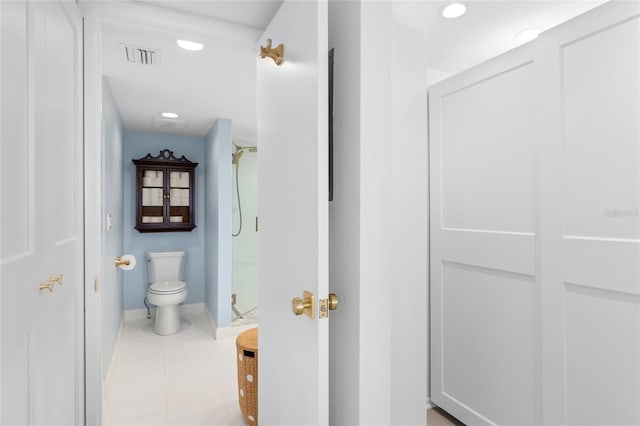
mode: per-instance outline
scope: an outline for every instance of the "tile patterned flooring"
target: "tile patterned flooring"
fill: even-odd
[[[123,332],[104,393],[103,418],[105,426],[245,426],[237,401],[237,375],[235,357],[235,338],[214,340],[211,328],[205,315],[201,313],[183,313],[182,332],[172,336],[159,336],[154,333],[152,321],[145,319],[129,319],[125,321]],[[432,426],[464,426],[438,408],[427,411],[427,425]],[[246,324],[238,329],[238,333],[247,328]]]
[[[183,313],[182,332],[172,336],[159,336],[154,333],[151,320],[144,319],[126,320],[123,331],[104,394],[103,415],[104,426],[168,426],[172,425],[191,426],[209,425],[245,426],[237,401],[237,375],[235,357],[235,338],[214,341],[212,330],[205,315],[201,313]]]

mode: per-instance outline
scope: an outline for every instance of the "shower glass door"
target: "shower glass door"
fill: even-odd
[[[258,316],[257,271],[257,232],[258,228],[257,213],[257,151],[256,147],[244,147],[245,143],[234,146],[234,164],[232,168],[233,201],[232,244],[233,255],[232,264],[232,319],[235,324],[257,322]]]

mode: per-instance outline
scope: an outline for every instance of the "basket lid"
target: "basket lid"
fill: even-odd
[[[258,328],[256,327],[243,332],[239,334],[236,340],[237,345],[243,348],[255,351],[257,351],[258,347]]]

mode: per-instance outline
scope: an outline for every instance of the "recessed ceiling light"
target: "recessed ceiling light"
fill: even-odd
[[[532,28],[521,31],[516,36],[516,38],[520,41],[530,41],[538,37],[538,36],[541,32],[541,29],[537,28]]]
[[[443,17],[451,19],[459,17],[463,15],[466,11],[466,6],[461,3],[452,3],[443,9],[442,13]]]
[[[162,117],[169,118],[178,118],[178,114],[170,112],[162,112],[161,115]]]
[[[177,43],[181,48],[192,51],[198,51],[203,49],[203,44],[197,42],[186,40],[177,40]]]

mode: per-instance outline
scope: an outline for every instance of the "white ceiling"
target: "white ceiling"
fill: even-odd
[[[256,144],[255,67],[258,38],[281,4],[282,0],[237,0],[233,1],[211,0],[192,1],[166,0],[146,0],[134,2],[108,2],[108,14],[112,15],[102,39],[104,73],[108,80],[127,130],[185,134],[203,137],[217,117],[233,119],[233,137],[249,143]],[[558,0],[502,1],[467,0],[467,13],[460,18],[452,20],[442,18],[441,11],[449,2],[441,1],[393,1],[394,14],[400,22],[427,35],[429,68],[448,74],[454,74],[522,44],[515,39],[515,33],[533,27],[548,29],[604,2],[600,0],[562,1]],[[123,58],[120,43],[161,50],[160,65],[152,67],[127,63]],[[184,129],[163,129],[152,126],[153,118],[163,111],[177,112],[187,123]],[[206,48],[199,52],[187,52],[176,45],[176,38],[195,39],[204,43]],[[121,8],[123,13],[114,13]]]
[[[523,1],[505,0],[492,1],[478,0],[462,0],[468,9],[463,16],[455,19],[443,19],[441,12],[451,1],[427,1],[424,16],[411,12],[411,2],[400,3],[396,9],[404,22],[413,27],[427,28],[428,62],[430,68],[451,74],[455,74],[523,44],[523,42],[516,39],[516,34],[524,29],[539,28],[544,31],[585,12],[607,1],[599,0],[563,1],[559,0],[527,0]]]

